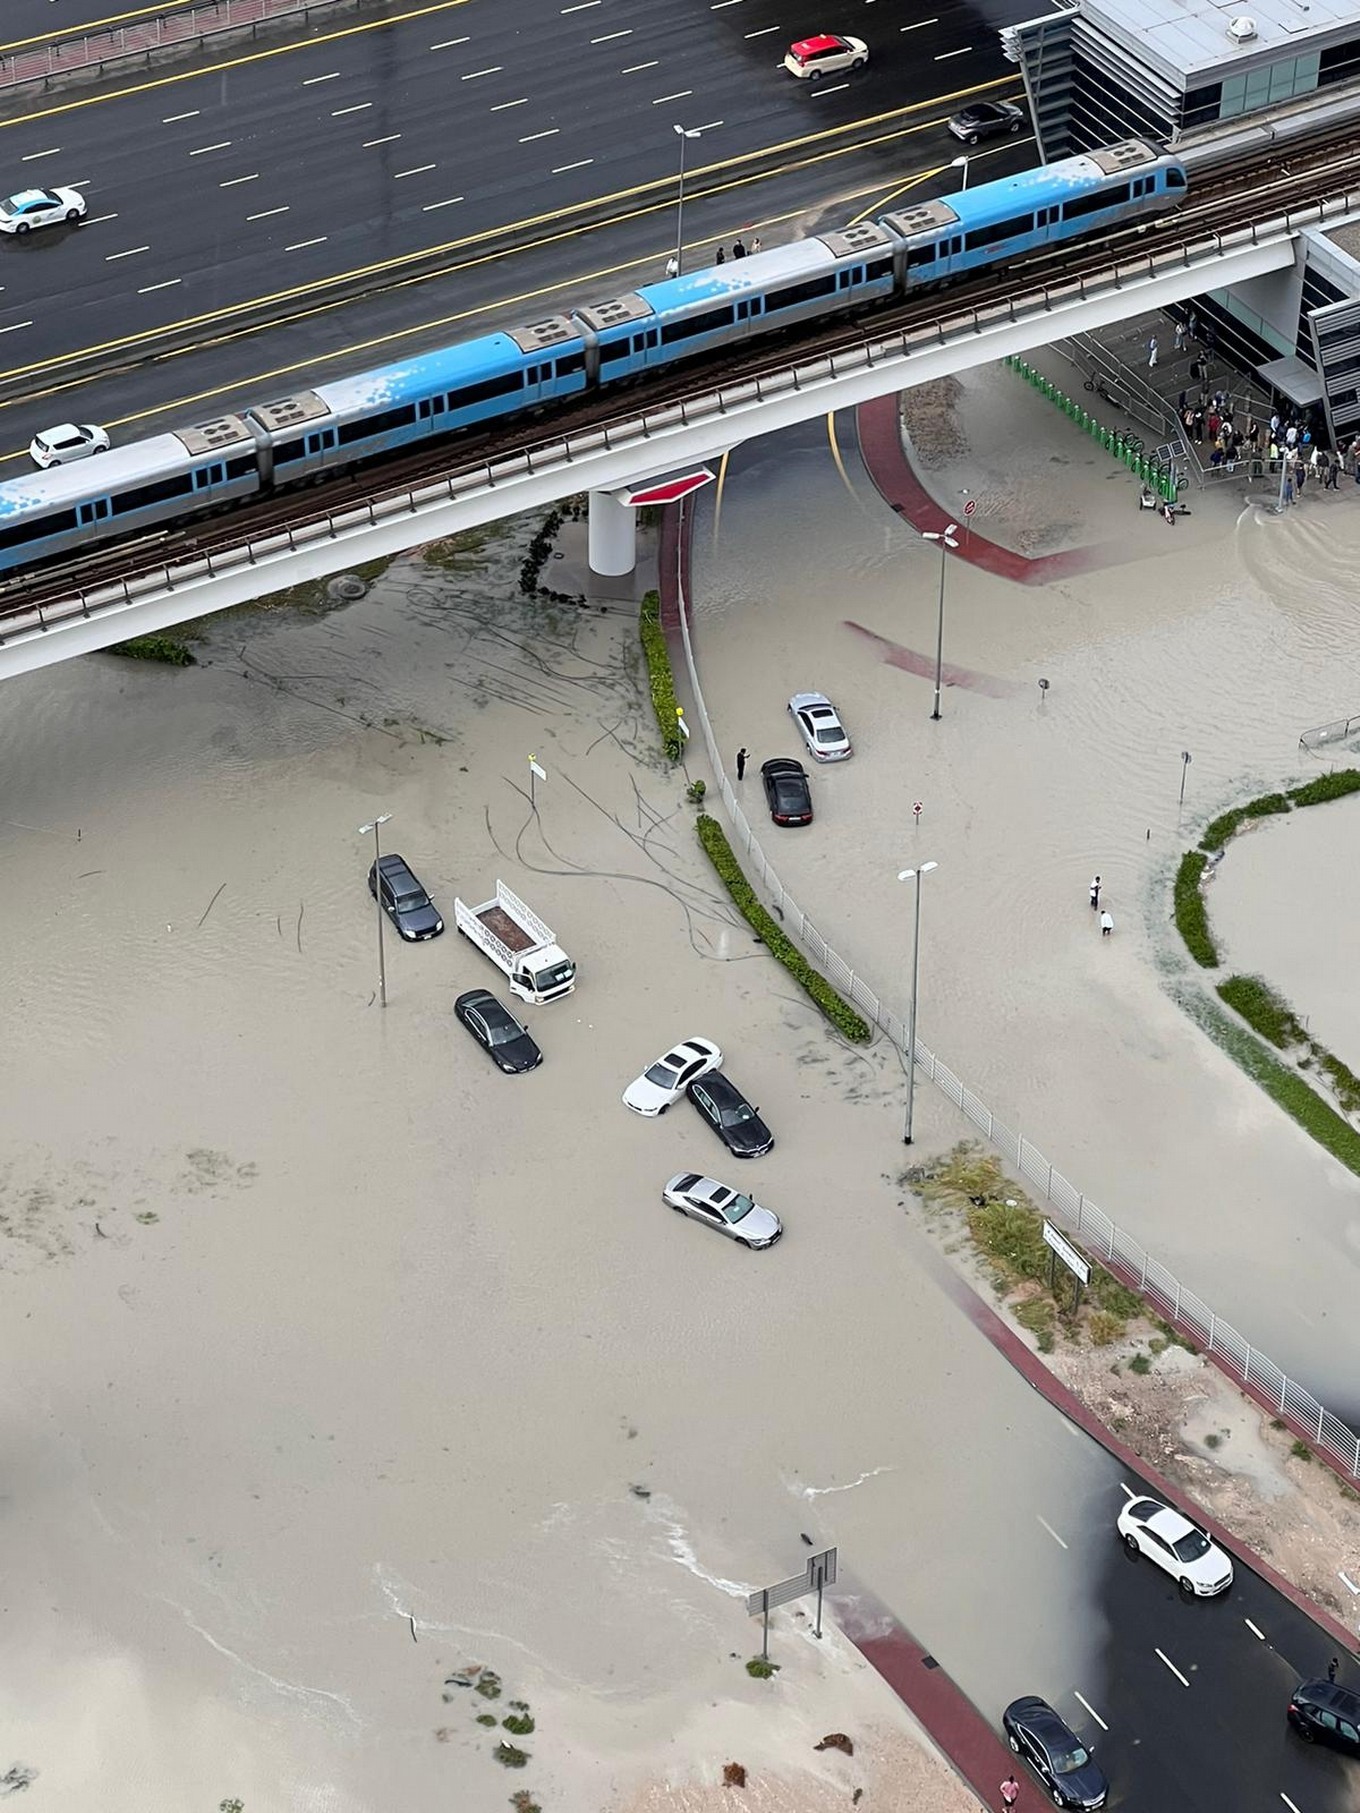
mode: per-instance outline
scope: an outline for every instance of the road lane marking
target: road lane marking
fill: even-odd
[[[341,71],[335,71],[321,75],[303,79],[301,86],[315,85],[339,78]]]
[[[361,148],[370,148],[393,142],[401,138],[402,133],[396,133],[362,142]]]
[[[504,66],[490,66],[477,71],[464,73],[459,79],[464,81],[476,79],[492,74],[502,72]]]
[[[430,50],[439,50],[463,45],[471,41],[467,35],[446,40],[440,41],[430,45]]]
[[[849,87],[849,83],[840,83],[828,88],[821,84],[814,86],[813,91],[814,98],[834,93],[846,91]]]
[[[932,17],[903,26],[898,29],[902,32],[906,32],[940,23],[938,17]]]
[[[230,148],[232,141],[220,141],[213,144],[191,150],[189,154],[191,157],[210,153],[221,149]]]
[[[463,202],[465,198],[460,195],[423,206],[421,211],[432,211]]]
[[[56,147],[25,155],[19,160],[22,162],[37,161],[60,153],[60,147]]]
[[[1119,1483],[1121,1489],[1126,1495],[1127,1499],[1131,1502],[1140,1495],[1121,1480]]]
[[[177,277],[148,286],[140,287],[136,293],[142,295],[177,286],[182,282],[181,278]]]
[[[741,0],[713,0],[713,4],[710,5],[710,10],[721,10],[732,5],[741,3]]]
[[[340,117],[371,108],[373,103],[365,102],[347,106],[337,110],[332,110],[331,117]]]
[[[1291,1809],[1291,1813],[1301,1813],[1301,1809],[1282,1791],[1280,1791],[1280,1798],[1287,1807]]]
[[[423,166],[413,167],[407,170],[393,173],[393,180],[399,180],[416,174],[425,173],[436,168],[436,163],[432,162]]]
[[[105,256],[105,262],[111,262],[131,256],[138,255],[150,251],[149,244],[134,248],[131,248]]]
[[[622,74],[636,73],[659,66],[659,60],[655,59],[637,65],[625,67],[621,72]]]
[[[6,333],[34,326],[33,320],[29,320],[11,324],[0,328],[0,333]]]
[[[254,173],[247,175],[243,175],[236,178],[219,181],[219,187],[224,188],[235,186],[258,180],[260,173]]]
[[[591,38],[589,42],[593,45],[607,43],[624,37],[633,35],[633,28],[626,28],[600,36]]]
[[[174,123],[200,116],[201,110],[195,109],[173,115],[163,117],[161,123]]]
[[[1064,1550],[1068,1550],[1069,1546],[1047,1522],[1042,1516],[1037,1516],[1037,1520],[1041,1526]]]
[[[601,0],[578,0],[577,4],[561,8],[560,12],[562,16],[588,9],[601,3]]]
[[[106,222],[117,219],[119,215],[115,212],[99,216],[88,218],[87,223],[89,225],[106,223]]]
[[[268,218],[290,211],[290,205],[285,204],[260,212],[250,214],[245,217],[247,221],[251,222]]]
[[[1104,1732],[1108,1732],[1109,1726],[1094,1709],[1081,1693],[1073,1689],[1074,1696]]]
[[[1154,1653],[1185,1687],[1189,1688],[1190,1682],[1159,1648]]]
[[[1244,1622],[1257,1638],[1262,1641],[1266,1640],[1264,1632],[1249,1618],[1244,1618]]]
[[[318,244],[325,243],[327,236],[319,236],[319,237],[293,243],[285,246],[285,251],[292,251],[309,247]]]
[[[972,46],[968,46],[946,52],[937,54],[933,60],[938,61],[942,61],[965,54],[970,54]]]
[[[527,104],[528,97],[521,97],[519,99],[493,105],[489,110],[493,112],[507,110],[515,108],[519,106]]]
[[[517,141],[522,144],[536,141],[551,136],[560,135],[561,128],[552,128],[522,137]]]
[[[560,174],[586,167],[593,163],[595,159],[589,158],[563,166],[551,168],[550,174]]]
[[[772,34],[778,32],[781,28],[777,25],[764,28],[744,34],[744,38],[749,40]]]
[[[687,98],[693,94],[694,90],[685,90],[664,96],[653,98],[652,105],[660,105],[683,98]]]

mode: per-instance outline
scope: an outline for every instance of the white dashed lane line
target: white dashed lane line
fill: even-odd
[[[710,6],[710,10],[722,10],[730,6],[741,3],[741,0],[714,0]]]
[[[437,164],[432,162],[422,166],[413,167],[409,169],[393,173],[393,180],[400,180],[418,174],[426,173],[436,168]]]
[[[301,85],[306,86],[316,85],[338,79],[341,73],[339,70],[304,79]]]
[[[248,222],[252,222],[276,216],[289,211],[291,206],[285,204],[276,207],[249,215],[245,217]]]
[[[232,187],[259,180],[259,173],[253,173],[248,175],[244,175],[231,179],[227,179],[219,183],[220,188]]]
[[[775,25],[753,31],[743,34],[745,39],[750,40],[779,32],[781,28]]]
[[[1301,1809],[1297,1805],[1289,1796],[1280,1790],[1280,1799],[1292,1813],[1301,1813]]]
[[[1069,1545],[1047,1522],[1042,1516],[1037,1516],[1037,1520],[1040,1525],[1053,1539],[1063,1550],[1069,1550]]]
[[[286,245],[284,250],[289,252],[307,248],[318,244],[325,243],[328,236],[321,236]]]
[[[1244,1622],[1249,1630],[1262,1642],[1266,1641],[1265,1634],[1250,1618],[1244,1618]]]
[[[430,44],[429,49],[433,51],[460,46],[471,41],[468,35],[445,40]]]
[[[465,81],[473,80],[493,74],[502,72],[504,66],[491,66],[474,72],[468,72],[461,75],[460,80]]]
[[[177,286],[181,283],[182,279],[177,277],[148,286],[140,287],[136,293],[143,295]]]
[[[942,53],[937,54],[933,60],[938,61],[947,60],[954,57],[965,54],[970,54],[972,46],[968,46]]]
[[[402,137],[402,133],[396,133],[363,142],[361,148],[370,148],[394,142]]]
[[[1073,1693],[1075,1698],[1104,1732],[1109,1732],[1109,1726],[1100,1716],[1080,1692],[1074,1689]]]
[[[561,129],[551,128],[529,135],[520,138],[518,142],[522,144],[533,142],[552,136],[558,135]]]
[[[433,211],[463,202],[465,198],[461,195],[424,205],[422,211]]]
[[[115,212],[95,217],[88,217],[86,223],[88,225],[103,224],[117,219],[119,215]]]
[[[203,155],[223,149],[230,148],[232,141],[220,141],[213,144],[191,150],[188,154],[192,157]]]
[[[161,123],[167,124],[179,122],[199,116],[200,110],[195,109],[170,116],[164,116]]]
[[[24,155],[19,161],[26,162],[36,161],[60,154],[60,146]]]
[[[10,324],[0,328],[0,334],[5,334],[10,332],[32,327],[34,324],[32,320],[19,322]]]
[[[144,245],[136,248],[131,248],[105,256],[105,262],[111,262],[148,252],[151,247]]]
[[[629,36],[633,35],[633,28],[627,28],[589,39],[592,46],[607,43]]]
[[[815,85],[812,91],[814,98],[848,90],[849,83],[840,83],[827,88],[824,84]]]
[[[899,27],[900,32],[907,32],[922,28],[940,23],[938,17],[932,17]]]
[[[561,8],[560,12],[562,16],[589,9],[600,4],[602,0],[577,0],[578,3]]]
[[[563,166],[553,167],[550,174],[561,174],[587,167],[595,161],[593,157]]]
[[[351,105],[337,110],[333,110],[331,114],[332,119],[372,108],[373,102],[364,102]]]
[[[637,65],[625,67],[621,72],[623,74],[638,73],[659,66],[659,60],[652,60]]]
[[[1170,1660],[1163,1651],[1158,1648],[1154,1652],[1167,1668],[1187,1689],[1190,1685],[1189,1680]]]
[[[522,97],[518,99],[493,105],[489,110],[493,112],[509,110],[524,105],[528,104],[528,97]]]
[[[691,96],[694,90],[686,90],[654,98],[651,104],[656,105],[661,105]]]

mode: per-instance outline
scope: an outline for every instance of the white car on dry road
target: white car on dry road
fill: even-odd
[[[630,1085],[622,1096],[623,1103],[639,1115],[653,1117],[663,1113],[683,1096],[689,1084],[721,1066],[724,1057],[719,1047],[710,1040],[697,1037],[682,1041],[655,1062]]]
[[[1151,1498],[1131,1498],[1118,1515],[1117,1528],[1131,1556],[1145,1556],[1174,1578],[1185,1597],[1214,1596],[1227,1590],[1233,1582],[1233,1564],[1227,1555],[1211,1541],[1205,1532],[1173,1508]]]
[[[65,423],[43,431],[34,437],[29,448],[30,457],[37,466],[44,469],[67,464],[107,451],[110,446],[110,438],[106,430],[98,425]]]
[[[713,1178],[692,1173],[682,1173],[671,1178],[663,1189],[663,1198],[670,1207],[720,1232],[753,1250],[767,1249],[781,1237],[782,1226],[777,1216],[757,1203],[747,1194],[735,1190]]]

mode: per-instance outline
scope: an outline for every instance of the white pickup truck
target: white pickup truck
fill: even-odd
[[[495,898],[473,908],[455,899],[455,920],[458,931],[468,938],[507,975],[511,992],[522,1000],[539,1004],[567,995],[574,989],[576,965],[556,943],[552,930],[498,878]]]

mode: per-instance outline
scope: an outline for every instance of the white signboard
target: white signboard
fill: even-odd
[[[1044,1241],[1085,1286],[1089,1283],[1090,1265],[1065,1238],[1045,1219],[1042,1232]]]

